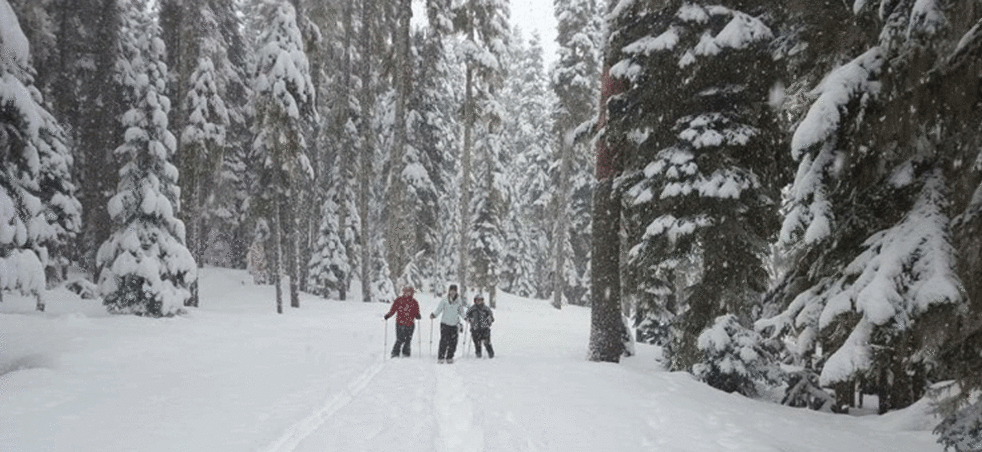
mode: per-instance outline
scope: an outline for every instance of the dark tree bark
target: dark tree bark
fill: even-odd
[[[360,157],[359,182],[359,200],[361,247],[361,277],[363,302],[372,302],[371,254],[372,238],[369,215],[370,180],[372,172],[372,154],[374,146],[374,139],[371,126],[371,106],[373,97],[372,90],[370,57],[372,52],[371,26],[374,0],[363,0],[361,15],[361,42],[362,48],[361,73],[361,114],[360,123],[363,142]]]
[[[290,306],[294,308],[300,308],[299,295],[299,264],[300,254],[299,237],[301,229],[296,207],[297,199],[301,197],[297,183],[291,181],[290,198],[284,200],[285,212],[284,222],[288,225],[286,235],[288,250],[287,254],[288,260],[286,267],[287,272],[289,276]]]
[[[557,194],[555,219],[553,233],[553,254],[554,260],[553,300],[552,305],[557,309],[561,309],[566,286],[563,272],[566,262],[565,244],[567,240],[568,219],[567,214],[570,197],[571,186],[572,142],[564,137],[560,137],[560,157],[559,190]]]
[[[406,118],[406,107],[410,93],[410,82],[413,64],[410,49],[410,23],[412,15],[411,0],[400,0],[397,12],[398,31],[395,38],[396,44],[396,62],[394,66],[396,91],[394,146],[391,155],[393,182],[389,197],[389,208],[390,216],[388,224],[387,255],[389,266],[394,272],[393,276],[397,277],[416,253],[414,222],[412,218],[412,206],[407,204],[410,200],[405,196],[407,189],[402,173],[406,166],[404,160],[407,141]]]
[[[352,68],[351,45],[353,32],[352,21],[354,13],[354,0],[346,0],[344,4],[342,22],[344,30],[343,47],[344,54],[341,63],[341,77],[340,90],[337,95],[337,103],[335,109],[336,118],[335,129],[342,137],[343,145],[338,148],[339,155],[337,159],[339,166],[339,176],[337,189],[339,210],[338,215],[338,232],[344,245],[350,244],[344,239],[348,228],[348,198],[352,156],[349,155],[350,143],[347,139],[346,125],[352,115],[349,101],[350,97]],[[346,301],[348,284],[350,280],[350,274],[344,275],[338,286],[339,300]]]
[[[272,259],[273,257],[272,276],[275,288],[277,313],[282,315],[283,311],[282,270],[282,248],[281,213],[280,206],[283,199],[279,194],[274,195],[273,212],[271,216],[272,221],[271,228],[271,241],[273,246]]]
[[[464,108],[464,140],[461,158],[461,179],[460,218],[460,237],[458,245],[459,261],[458,273],[459,293],[462,298],[467,299],[468,259],[469,242],[467,237],[470,226],[470,212],[469,208],[471,195],[470,190],[471,157],[472,151],[473,131],[475,120],[473,84],[474,70],[471,63],[467,63],[466,74]],[[471,36],[473,40],[473,30]]]
[[[622,337],[623,327],[620,298],[620,233],[621,205],[620,198],[613,186],[613,181],[622,172],[622,161],[618,151],[601,137],[598,141],[596,156],[597,182],[593,200],[593,231],[591,291],[592,295],[590,349],[589,356],[590,361],[618,362],[624,348]],[[609,76],[605,67],[602,84],[599,126],[605,125],[607,117],[607,100],[624,88]]]

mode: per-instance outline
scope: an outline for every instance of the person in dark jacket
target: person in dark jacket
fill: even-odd
[[[484,299],[482,295],[477,295],[474,300],[474,305],[467,310],[466,319],[470,324],[472,337],[475,345],[475,353],[478,358],[482,358],[482,343],[487,350],[489,359],[494,357],[494,351],[491,343],[490,332],[491,325],[494,321],[494,316],[492,310],[484,304]]]
[[[402,356],[407,357],[411,356],[411,341],[415,327],[414,319],[421,319],[420,311],[418,302],[413,298],[414,290],[412,287],[404,287],[403,294],[394,301],[389,311],[384,317],[387,321],[391,316],[396,315],[396,341],[391,353],[392,358],[398,357],[401,349]]]

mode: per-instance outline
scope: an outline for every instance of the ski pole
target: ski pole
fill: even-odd
[[[387,345],[387,336],[388,328],[387,324],[388,320],[386,317],[385,322],[385,330],[384,334],[385,340],[384,338],[383,358],[384,359],[385,354],[388,350]]]
[[[418,339],[418,347],[417,349],[418,357],[421,358],[421,328],[419,325],[419,320],[416,320],[416,331]]]
[[[429,341],[429,355],[432,359],[432,354],[433,334],[433,320],[431,317],[431,325]]]

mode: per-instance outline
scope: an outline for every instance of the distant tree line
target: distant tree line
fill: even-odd
[[[3,91],[3,99],[17,108],[3,118],[5,179],[4,234],[0,234],[0,258],[20,273],[3,279],[2,288],[37,294],[40,309],[45,288],[65,281],[69,268],[80,268],[88,277],[71,282],[102,296],[111,311],[166,317],[198,305],[197,268],[208,265],[250,269],[257,281],[277,285],[276,309],[299,306],[301,291],[345,300],[357,286],[364,301],[388,301],[402,283],[437,292],[456,281],[463,291],[494,293],[499,289],[525,296],[554,299],[556,306],[588,303],[591,148],[585,144],[566,145],[565,135],[593,116],[599,59],[599,18],[573,1],[560,19],[566,30],[558,65],[545,69],[539,36],[528,38],[509,25],[507,1],[426,1],[426,17],[413,20],[411,2],[272,0],[159,0],[4,0],[4,23],[19,25],[0,44],[11,58],[0,69],[19,84]]]

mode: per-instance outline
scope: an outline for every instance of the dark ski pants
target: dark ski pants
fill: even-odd
[[[487,350],[489,359],[494,357],[494,351],[491,342],[491,335],[490,328],[477,328],[471,330],[472,336],[475,346],[475,353],[477,357],[482,357],[482,343]]]
[[[440,332],[441,333],[438,351],[438,359],[453,359],[458,341],[458,326],[449,325],[441,323],[440,326],[441,327]]]
[[[392,357],[398,357],[401,349],[402,356],[409,357],[411,353],[411,346],[412,338],[415,327],[415,325],[404,325],[396,323],[396,341],[391,353]]]

